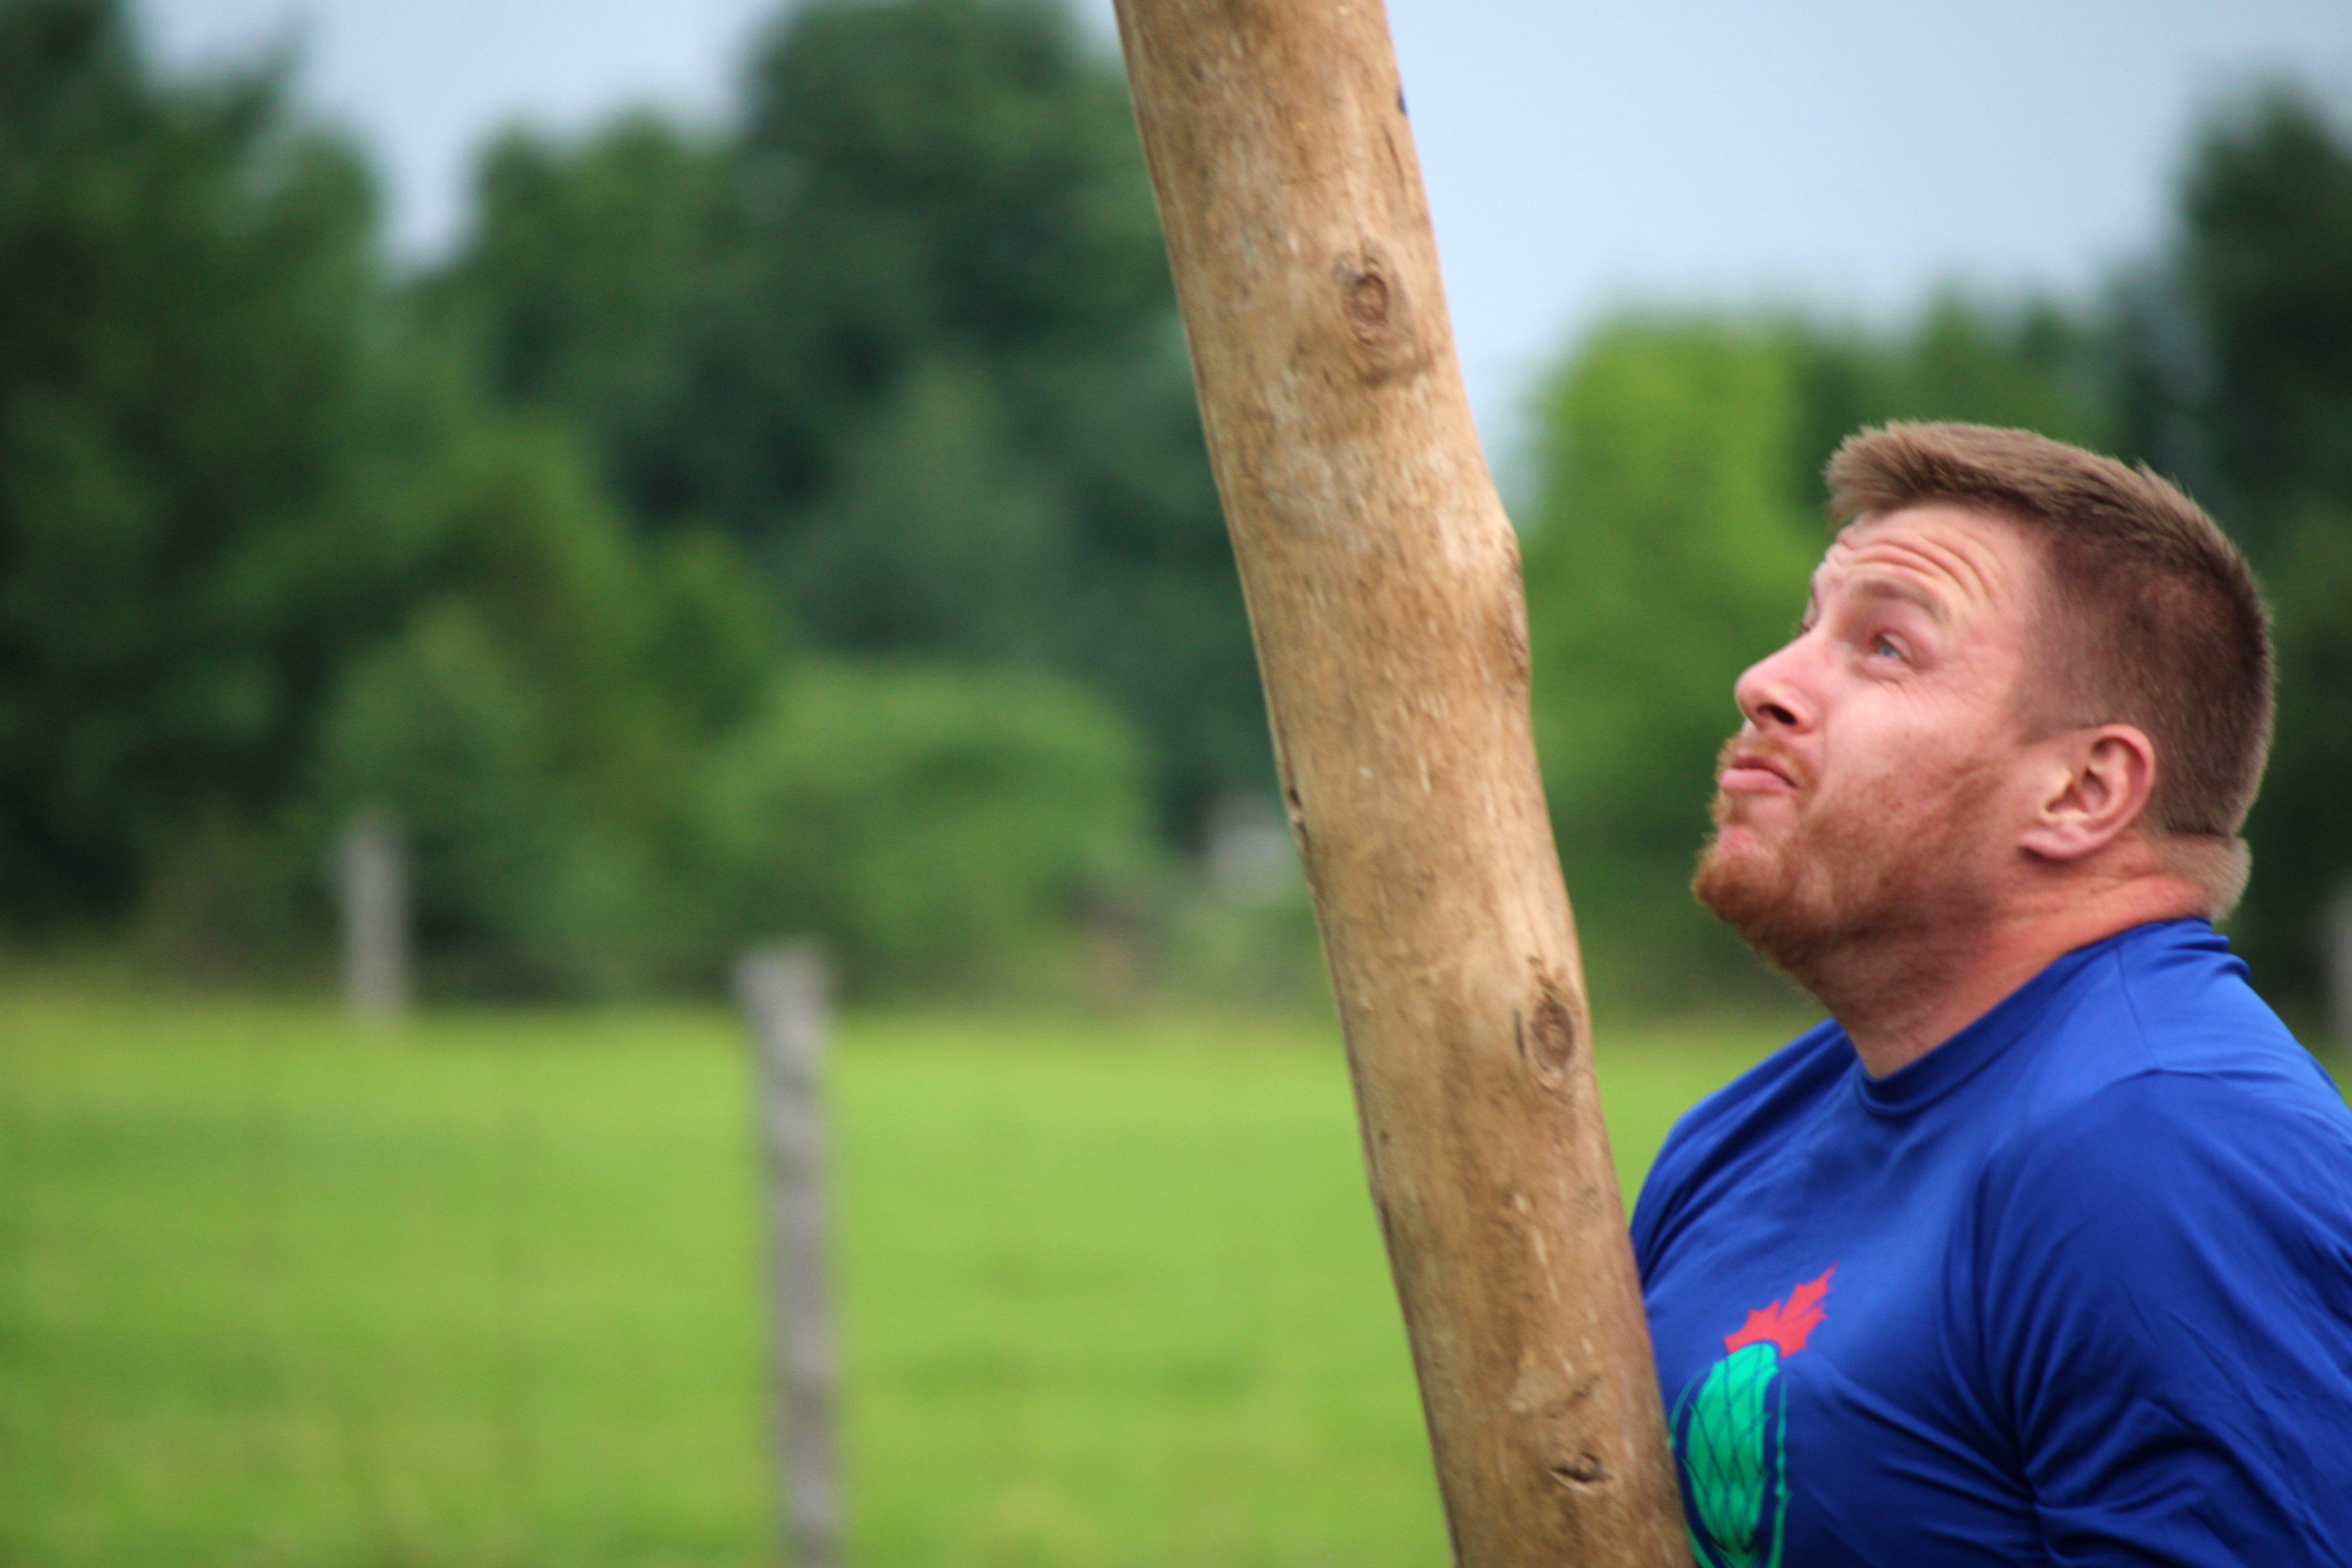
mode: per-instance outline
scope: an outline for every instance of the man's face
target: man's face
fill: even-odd
[[[1814,576],[1805,618],[1796,638],[1745,672],[1734,688],[1745,721],[1720,758],[1714,837],[1701,858],[1693,892],[1768,958],[1802,979],[1827,955],[1850,942],[1961,925],[1992,909],[2024,805],[2017,761],[2029,737],[2019,714],[2042,571],[2036,546],[2013,524],[1942,505],[1919,505],[1855,523],[1836,538]]]

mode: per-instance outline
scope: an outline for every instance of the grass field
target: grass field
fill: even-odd
[[[394,1039],[355,1035],[330,1012],[290,1005],[112,1003],[26,990],[0,994],[0,1563],[64,1567],[755,1564],[777,1560],[764,1449],[759,1228],[746,1050],[723,1013],[495,1014],[426,1018]],[[1403,1344],[1361,1178],[1342,1065],[1328,1028],[1253,1020],[1095,1021],[851,1016],[831,1067],[850,1561],[858,1566],[1434,1564],[1445,1552]],[[1785,1019],[1746,1027],[1606,1037],[1600,1065],[1628,1192],[1677,1112],[1782,1034]]]

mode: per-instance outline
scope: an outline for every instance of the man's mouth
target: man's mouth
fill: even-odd
[[[1727,749],[1718,774],[1718,788],[1726,794],[1795,794],[1800,789],[1796,769],[1786,760],[1764,749],[1736,743]]]

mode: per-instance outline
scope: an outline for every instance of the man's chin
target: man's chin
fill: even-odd
[[[1696,893],[1704,885],[1772,887],[1785,885],[1790,879],[1787,866],[1790,846],[1783,841],[1785,836],[1768,833],[1746,814],[1719,814],[1714,830],[1702,849],[1695,868],[1693,889]]]
[[[1771,852],[1736,823],[1723,825],[1702,854],[1689,888],[1693,897],[1705,908],[1733,929],[1760,957],[1801,978],[1821,938],[1820,921],[1805,918],[1791,870],[1784,858]]]
[[[1720,816],[1710,841],[1701,858],[1702,868],[1712,859],[1749,861],[1771,858],[1767,837],[1759,826],[1744,815]]]

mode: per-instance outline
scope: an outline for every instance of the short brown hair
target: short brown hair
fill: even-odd
[[[2266,758],[2273,719],[2273,667],[2268,615],[2252,571],[2235,545],[2193,500],[2145,466],[2137,468],[2024,431],[1959,424],[1895,423],[1850,436],[1826,467],[1833,523],[1938,502],[1997,515],[2023,527],[2044,544],[2051,592],[2044,647],[2053,663],[2049,720],[2069,726],[2129,722],[2148,735],[2158,759],[2147,819],[2160,833],[2232,840],[2255,798]]]

